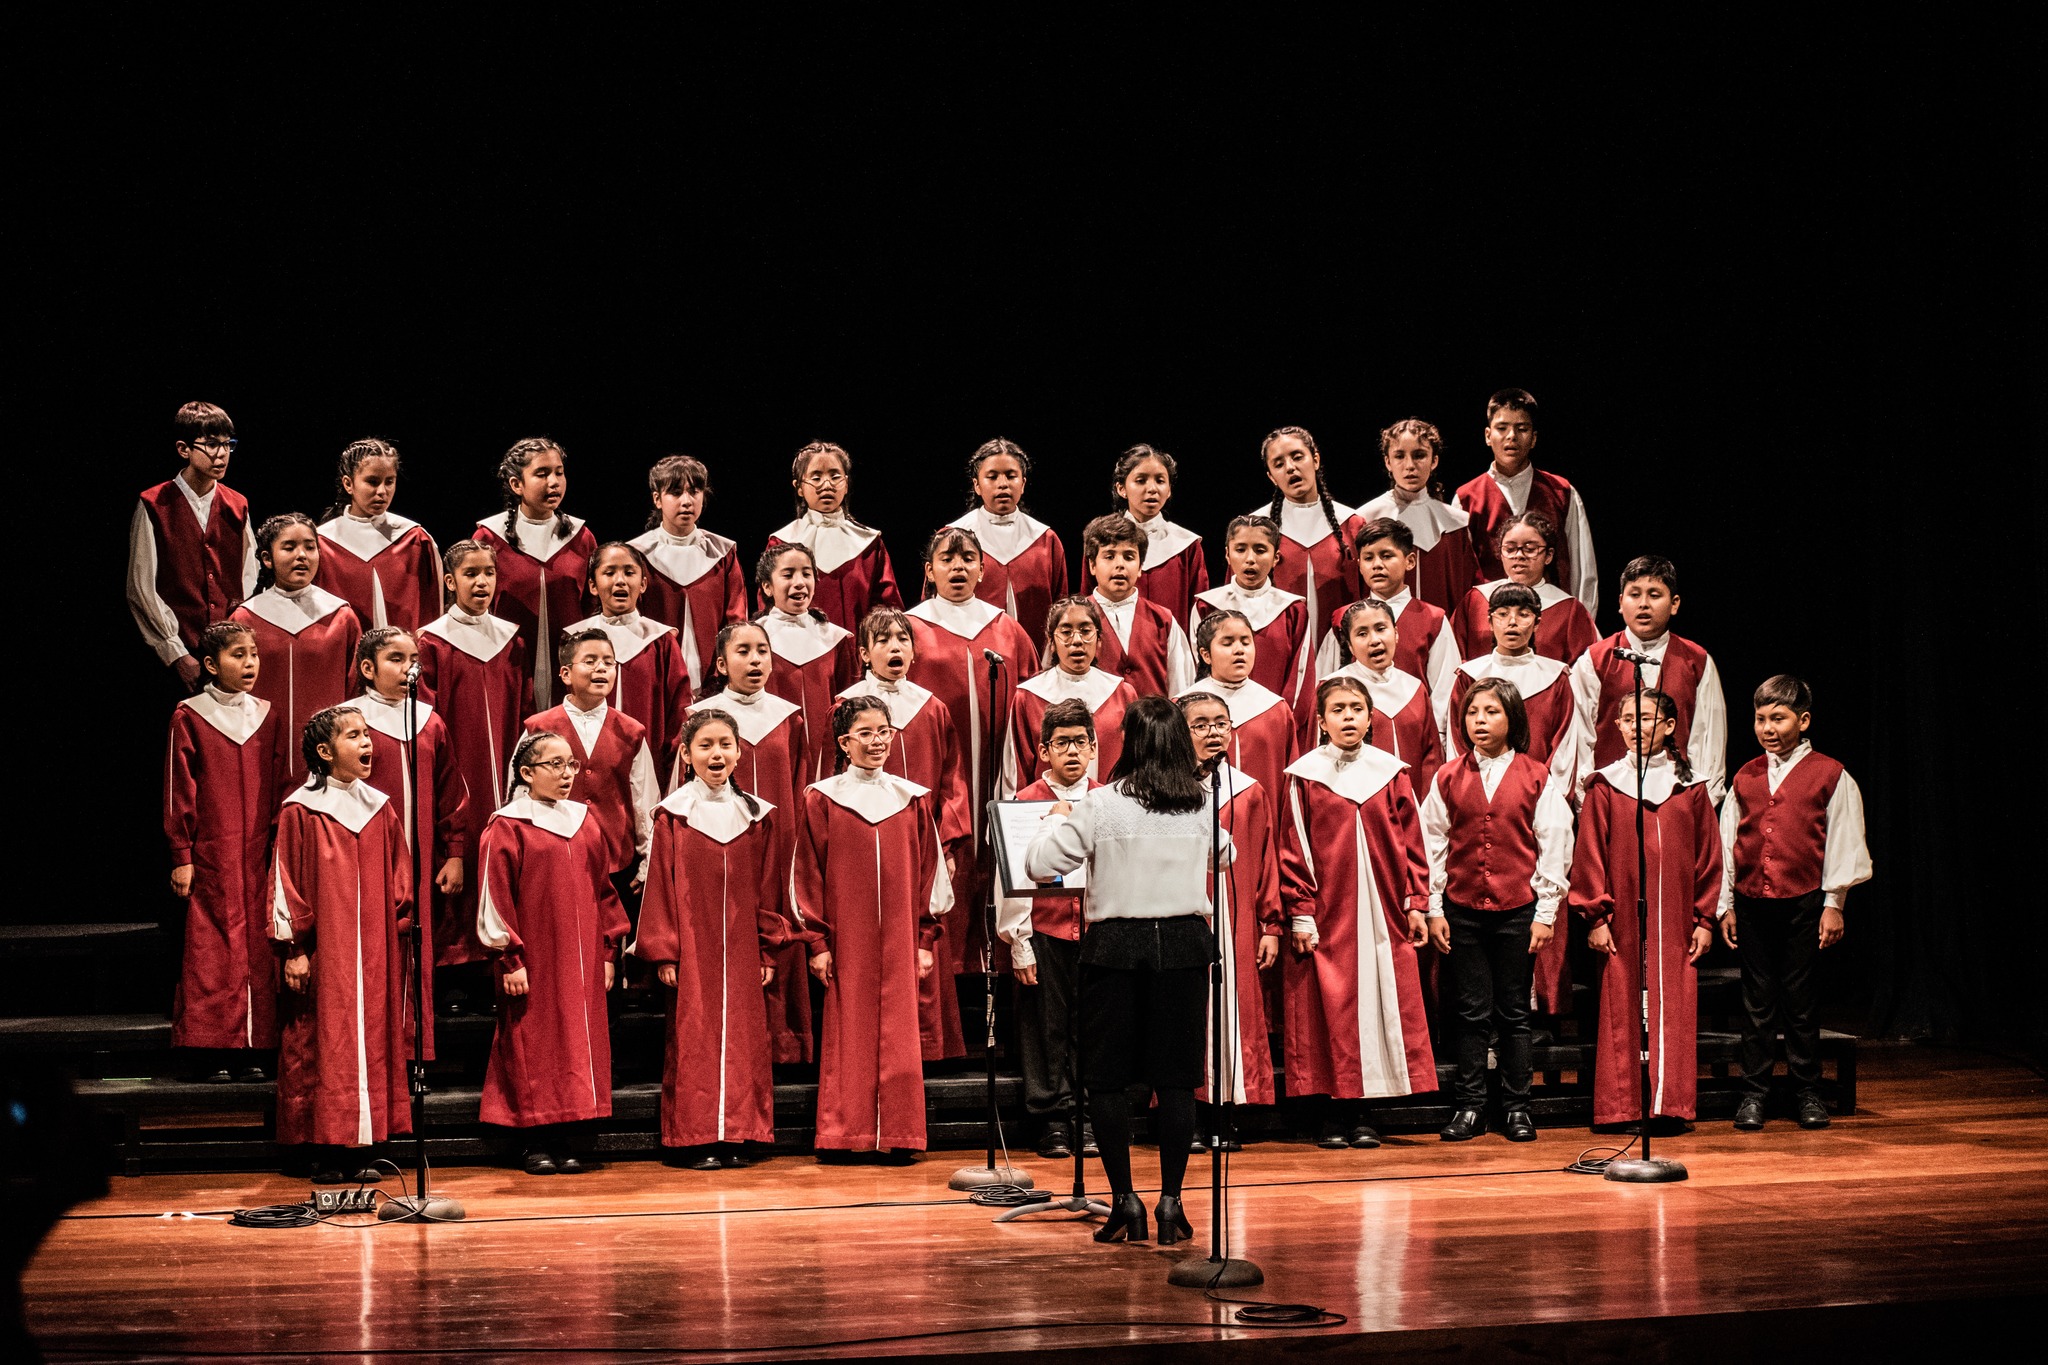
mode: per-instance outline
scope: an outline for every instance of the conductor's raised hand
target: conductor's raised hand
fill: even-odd
[[[529,993],[529,981],[527,969],[522,966],[510,972],[501,974],[499,978],[501,988],[504,994],[510,997],[522,997]]]
[[[1257,942],[1255,956],[1255,966],[1261,970],[1269,968],[1278,961],[1280,941],[1278,935],[1261,935]]]
[[[1528,952],[1532,955],[1541,952],[1553,936],[1554,929],[1552,925],[1532,921]]]
[[[1049,818],[1053,816],[1063,816],[1070,815],[1073,809],[1072,803],[1062,800],[1054,803],[1042,818]]]
[[[831,951],[824,951],[810,957],[809,961],[811,974],[828,988],[833,983],[833,961]]]
[[[1589,930],[1587,940],[1588,948],[1611,957],[1617,954],[1618,948],[1614,941],[1611,926],[1608,922],[1603,921]]]
[[[285,987],[297,993],[305,993],[310,987],[312,972],[312,961],[309,953],[300,952],[286,958],[283,963],[283,976]]]

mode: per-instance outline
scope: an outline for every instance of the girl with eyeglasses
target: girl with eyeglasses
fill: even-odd
[[[1047,614],[1045,628],[1053,665],[1018,685],[1008,728],[998,795],[1006,797],[1037,782],[1043,770],[1041,751],[1043,719],[1053,705],[1070,700],[1080,702],[1090,712],[1096,736],[1094,760],[1086,766],[1086,775],[1093,780],[1114,767],[1121,750],[1122,716],[1139,695],[1127,680],[1095,666],[1103,628],[1101,613],[1089,597],[1072,595],[1055,602]]]
[[[1475,586],[1466,592],[1451,623],[1463,659],[1473,659],[1494,649],[1489,617],[1492,590],[1513,583],[1535,591],[1541,608],[1533,647],[1536,653],[1569,665],[1599,638],[1592,618],[1578,599],[1545,577],[1560,545],[1556,529],[1542,513],[1531,511],[1513,515],[1503,523],[1495,543],[1506,577]]]
[[[769,535],[768,550],[783,545],[801,545],[812,553],[817,579],[813,605],[830,621],[849,632],[875,607],[901,607],[903,602],[881,532],[854,519],[846,509],[851,485],[851,456],[843,447],[829,442],[812,442],[799,449],[792,463],[792,485],[795,491],[797,518]],[[764,587],[759,600],[765,610],[768,600]]]

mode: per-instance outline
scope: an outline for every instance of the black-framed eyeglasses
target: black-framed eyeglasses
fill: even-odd
[[[232,454],[238,446],[238,439],[231,437],[206,437],[188,444],[198,449],[213,451],[224,449]]]
[[[1056,737],[1046,742],[1047,749],[1053,752],[1081,752],[1093,742],[1085,736],[1076,736]]]
[[[1231,728],[1231,722],[1227,719],[1219,719],[1204,721],[1189,721],[1189,727],[1192,734],[1206,734],[1227,733]]]
[[[578,760],[566,757],[530,763],[526,766],[538,769],[547,769],[565,776],[572,776],[580,772],[582,765]]]

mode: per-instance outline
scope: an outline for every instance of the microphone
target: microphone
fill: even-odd
[[[985,660],[991,667],[1002,667],[1005,661],[999,653],[992,649],[985,648],[982,652]]]
[[[420,670],[420,665],[417,658],[408,668],[404,681],[406,688],[416,688],[418,682]]]
[[[1661,661],[1646,654],[1640,652],[1617,648],[1613,653],[1613,657],[1636,664],[1654,666],[1660,665]]]

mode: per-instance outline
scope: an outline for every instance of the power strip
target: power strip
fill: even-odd
[[[366,1187],[350,1189],[338,1188],[315,1189],[312,1194],[312,1208],[319,1215],[370,1212],[374,1211],[375,1189]]]

